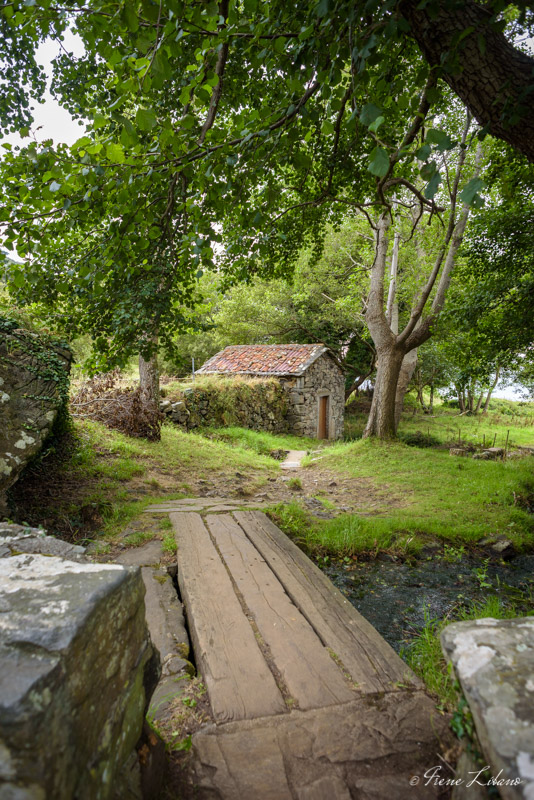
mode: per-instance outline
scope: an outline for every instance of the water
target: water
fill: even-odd
[[[462,610],[471,609],[473,602],[482,603],[490,596],[496,595],[505,603],[514,604],[519,615],[534,611],[534,554],[519,555],[509,562],[464,555],[457,561],[452,563],[439,554],[412,563],[379,559],[370,562],[332,563],[320,567],[357,609],[397,651],[410,642],[423,627],[428,619],[457,618]]]

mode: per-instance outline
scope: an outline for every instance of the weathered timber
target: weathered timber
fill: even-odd
[[[254,620],[291,695],[301,709],[317,708],[351,701],[355,697],[339,668],[307,621],[291,601],[277,578],[238,524],[230,515],[209,515],[205,521],[228,568],[235,584]]]
[[[190,631],[197,663],[207,688],[214,717],[218,722],[251,718],[283,713],[287,710],[284,700],[262,655],[249,622],[243,613],[228,574],[199,515],[186,512],[170,513],[178,547],[178,582],[187,611]]]
[[[362,692],[368,693],[397,690],[404,686],[422,688],[422,683],[371,625],[367,622],[299,548],[272,523],[261,511],[235,511],[234,515],[246,534],[276,575],[293,602],[306,618],[325,645],[333,650]]]

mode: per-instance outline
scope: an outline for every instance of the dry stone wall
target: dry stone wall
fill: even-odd
[[[40,530],[0,524],[0,736],[0,798],[26,800],[140,800],[142,796],[140,766],[135,747],[141,735],[147,705],[159,675],[159,658],[152,646],[145,621],[144,590],[140,569],[86,562],[82,549],[45,536]]]
[[[237,426],[276,433],[290,432],[298,435],[318,437],[319,403],[322,396],[329,396],[329,421],[327,438],[338,439],[343,437],[345,396],[344,391],[344,375],[331,357],[325,354],[316,360],[301,377],[274,377],[266,379],[252,378],[244,379],[240,376],[211,376],[198,386],[184,390],[180,397],[166,398],[160,404],[161,411],[173,422],[189,430],[205,426]]]
[[[239,378],[233,379],[212,377],[198,386],[184,390],[182,397],[166,398],[160,404],[161,411],[173,422],[189,430],[205,426],[238,426],[256,430],[277,433],[286,432],[288,428],[287,416],[289,405],[287,396],[279,381],[275,379],[246,381]]]
[[[57,343],[45,341],[37,335],[18,328],[16,323],[0,317],[0,518],[5,510],[5,492],[15,482],[26,465],[39,451],[52,429],[59,411],[66,401],[71,354],[66,348]]]

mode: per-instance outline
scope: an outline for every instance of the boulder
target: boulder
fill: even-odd
[[[0,516],[5,512],[5,492],[15,482],[26,465],[39,451],[51,431],[59,410],[66,401],[71,354],[63,345],[45,340],[36,334],[17,328],[16,324],[0,317]]]
[[[51,547],[50,538],[35,529],[1,530],[4,558],[0,558],[0,798],[72,800],[107,800],[113,798],[141,799],[142,776],[136,749],[140,737],[148,702],[159,675],[159,659],[150,641],[145,620],[143,581],[139,569],[69,560],[53,555],[42,555]],[[32,537],[41,552],[37,554],[22,552]],[[82,559],[79,547],[71,554]]]
[[[8,523],[0,523],[0,559],[12,555],[17,555],[21,553],[30,553],[61,557],[74,561],[86,561],[84,554],[86,549],[82,546],[70,544],[54,537],[47,536],[44,530]]]
[[[534,617],[499,620],[490,618],[454,623],[446,627],[441,634],[441,645],[447,660],[451,661],[471,710],[484,755],[485,763],[489,766],[491,785],[496,786],[503,800],[525,800],[534,796]],[[481,775],[479,780],[488,784],[488,779]]]
[[[483,451],[487,458],[491,459],[495,459],[502,458],[505,453],[504,448],[496,447],[485,448]]]

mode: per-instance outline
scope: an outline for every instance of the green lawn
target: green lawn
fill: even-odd
[[[396,544],[403,549],[408,538],[412,536],[411,547],[416,549],[428,535],[457,544],[472,543],[485,536],[506,535],[521,549],[534,546],[534,518],[526,508],[526,499],[534,493],[534,458],[511,461],[477,461],[469,458],[453,457],[445,450],[411,447],[401,442],[360,441],[330,446],[318,457],[309,456],[304,462],[312,469],[317,466],[354,477],[367,478],[395,499],[391,511],[374,518],[346,515],[321,526],[321,541],[324,546],[331,535],[333,544],[343,541],[343,551],[384,548]]]

